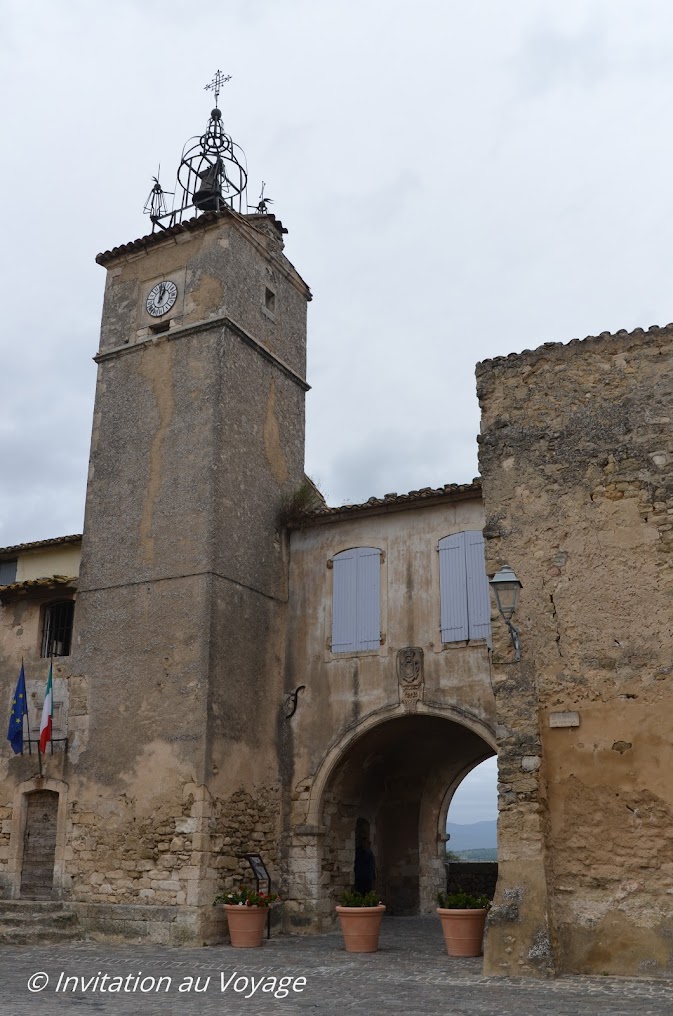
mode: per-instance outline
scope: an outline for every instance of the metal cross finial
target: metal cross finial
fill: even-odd
[[[219,93],[222,85],[231,79],[231,75],[225,75],[218,69],[212,81],[204,87],[204,90],[213,90],[215,98],[215,106],[218,106]]]

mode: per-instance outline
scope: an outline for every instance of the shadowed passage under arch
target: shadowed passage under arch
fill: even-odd
[[[435,905],[436,892],[445,886],[445,833],[448,788],[454,788],[475,765],[494,754],[493,748],[477,733],[456,721],[434,715],[407,715],[390,719],[366,731],[352,743],[335,766],[325,786],[322,801],[322,822],[325,828],[322,857],[322,880],[332,900],[353,886],[356,839],[366,827],[376,862],[376,890],[392,914],[407,915],[430,912]]]

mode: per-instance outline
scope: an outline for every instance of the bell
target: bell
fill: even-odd
[[[218,158],[215,163],[198,174],[201,182],[193,197],[193,205],[201,211],[219,211],[224,202],[221,192],[222,159]]]

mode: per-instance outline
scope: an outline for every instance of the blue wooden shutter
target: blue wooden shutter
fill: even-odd
[[[353,549],[342,552],[334,556],[333,563],[332,643],[332,652],[347,652],[356,650],[356,630],[357,610],[356,599],[357,581],[357,551]]]
[[[442,538],[439,542],[441,635],[442,642],[451,642],[467,640],[469,636],[467,601],[467,583],[465,545],[465,533],[458,533]]]
[[[357,548],[357,613],[356,648],[360,650],[378,649],[380,645],[380,596],[381,550],[374,548]]]
[[[364,548],[360,547],[338,553],[333,559],[332,652],[337,653],[380,648],[380,567],[381,551],[376,548]]]
[[[467,606],[469,630],[468,639],[487,639],[490,635],[490,600],[489,585],[485,567],[484,540],[482,531],[469,531],[465,534],[465,545],[467,584]]]
[[[8,559],[0,562],[0,585],[7,585],[16,582],[17,564],[17,559]]]

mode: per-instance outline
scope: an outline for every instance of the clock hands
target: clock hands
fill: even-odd
[[[175,303],[178,291],[175,283],[169,280],[164,280],[155,284],[150,291],[147,297],[146,304],[146,308],[149,314],[154,317],[160,317],[169,311]]]

